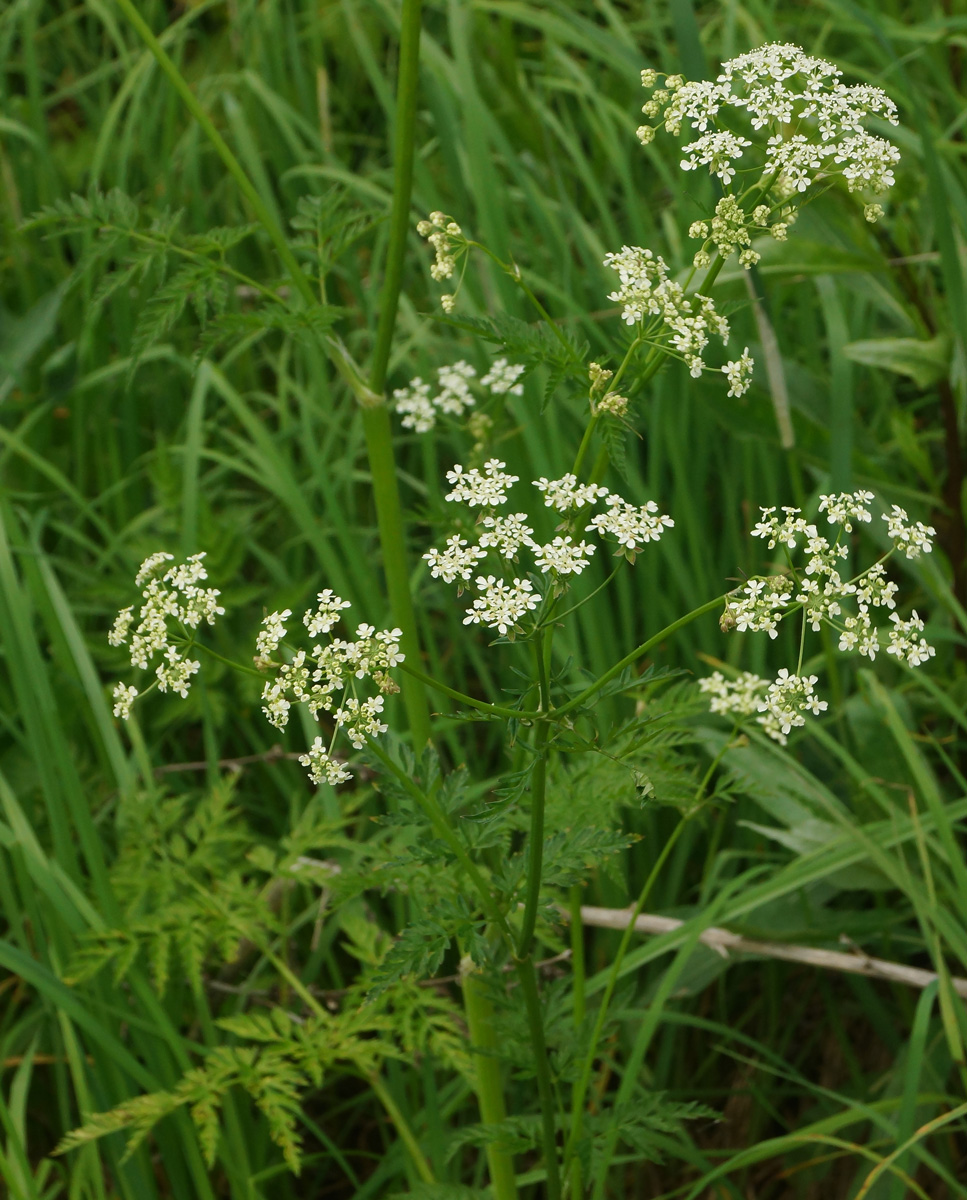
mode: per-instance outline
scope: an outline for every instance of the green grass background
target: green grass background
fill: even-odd
[[[967,1019],[943,972],[967,976],[965,587],[964,492],[967,15],[955,4],[903,2],[542,3],[454,0],[425,7],[413,219],[440,207],[503,257],[516,259],[550,311],[604,357],[618,336],[603,254],[625,243],[655,247],[677,268],[691,257],[684,231],[712,195],[706,181],[680,172],[672,139],[636,144],[642,65],[704,77],[723,59],[768,40],[793,40],[888,91],[900,107],[902,164],[886,221],[874,229],[838,191],[809,206],[788,241],[765,256],[752,279],[779,346],[774,366],[787,387],[796,444],[782,446],[774,386],[761,368],[746,398],[669,368],[637,400],[623,486],[675,516],[676,532],[583,611],[562,651],[598,673],[654,631],[762,565],[761,545],[747,536],[760,504],[815,504],[819,491],[864,486],[940,529],[934,558],[899,568],[939,654],[918,676],[878,662],[875,675],[812,644],[832,712],[787,755],[755,743],[731,759],[732,798],[695,822],[676,849],[649,907],[771,937],[834,947],[844,933],[869,953],[941,970],[941,986],[923,993],[781,963],[671,954],[683,939],[645,940],[628,959],[616,1072],[640,1050],[649,1086],[717,1106],[725,1119],[668,1135],[664,1166],[633,1159],[612,1177],[615,1196],[857,1197],[874,1163],[964,1100]],[[214,666],[185,703],[155,698],[139,712],[133,744],[112,718],[107,685],[123,666],[104,636],[147,552],[204,550],[229,612],[212,637],[220,653],[245,660],[261,608],[301,607],[331,585],[377,626],[388,619],[359,414],[320,353],[279,334],[256,333],[198,364],[199,324],[189,312],[137,362],[136,317],[158,282],[148,278],[100,303],[97,273],[78,274],[85,240],[17,231],[24,218],[76,190],[122,188],[148,209],[180,209],[186,233],[252,219],[213,151],[109,1],[11,0],[0,14],[0,669],[0,1176],[12,1197],[294,1197],[405,1192],[408,1166],[365,1090],[347,1080],[323,1090],[306,1116],[319,1132],[301,1181],[289,1179],[261,1124],[240,1102],[227,1122],[218,1167],[206,1171],[188,1117],[160,1126],[156,1144],[123,1164],[116,1137],[55,1161],[46,1156],[80,1114],[177,1080],[203,1039],[184,990],[156,998],[144,976],[72,989],[62,979],[81,934],[120,919],[111,874],[124,806],[164,763],[206,762],[207,770],[164,776],[163,788],[195,797],[218,778],[217,760],[264,752],[277,738],[260,717],[257,690]],[[382,1],[144,3],[140,7],[282,224],[303,195],[330,195],[374,222],[330,269],[326,296],[347,310],[339,331],[360,362],[371,348],[389,212],[397,5]],[[476,691],[506,682],[502,667],[418,563],[443,528],[441,474],[468,449],[458,438],[400,434],[397,452],[427,661],[456,686]],[[413,232],[389,380],[396,387],[461,356],[485,369],[487,353],[440,322],[426,248]],[[504,456],[524,479],[561,471],[580,436],[586,399],[562,390],[540,415],[541,378],[508,405]],[[471,1101],[430,1064],[391,1073],[390,1088],[450,1183],[475,1181],[443,1153],[448,1130],[473,1117]],[[271,845],[309,802],[301,768],[279,761],[244,770],[235,796],[256,835]],[[764,673],[791,661],[794,643],[721,634],[710,616],[665,648],[658,661],[705,673],[700,653]],[[955,1120],[914,1140],[896,1161],[931,1196],[967,1196],[967,1137]],[[940,367],[919,378],[855,361],[842,346],[885,338],[939,339]],[[641,839],[620,866],[632,895],[654,861],[675,814],[649,807],[628,818]],[[467,275],[460,311],[529,316],[507,280],[476,264]],[[738,340],[764,359],[742,272],[723,273]],[[234,260],[245,273],[274,285],[279,274],[268,242],[253,236]],[[466,732],[483,776],[505,766],[492,728]],[[886,1200],[912,1194],[901,1176],[885,1172],[865,1195]],[[626,889],[594,875],[588,902],[627,904]],[[595,933],[586,942],[590,969],[605,969],[616,939]],[[320,986],[337,986],[338,955],[304,964]],[[723,732],[699,723],[698,754],[714,754]],[[461,729],[440,721],[441,738],[457,760]]]

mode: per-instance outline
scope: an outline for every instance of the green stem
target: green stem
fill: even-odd
[[[582,1130],[585,1098],[589,1087],[598,1044],[602,1033],[609,1005],[620,975],[620,970],[634,931],[635,921],[642,911],[657,877],[692,814],[683,815],[661,852],[642,888],[637,901],[630,915],[609,974],[608,981],[600,1004],[579,1079],[574,1088],[572,1100],[571,1126],[564,1157],[564,1171],[567,1175]]]
[[[556,719],[583,705],[612,679],[655,646],[696,619],[714,610],[723,604],[727,597],[727,593],[707,602],[667,626],[620,660],[580,694],[564,704],[551,710],[549,716]]]
[[[445,814],[433,798],[422,790],[385,752],[374,739],[369,739],[368,748],[405,789],[428,818],[439,837],[448,845],[463,868],[468,878],[480,896],[483,909],[498,931],[505,944],[512,954],[515,950],[513,935],[505,915],[500,908],[480,871],[470,858],[466,849],[449,823]]]
[[[572,967],[573,1021],[575,1036],[579,1039],[586,1013],[586,972],[584,948],[584,929],[581,914],[582,888],[576,883],[569,889],[569,918]],[[569,1176],[565,1173],[570,1189],[571,1196],[579,1200],[583,1193],[583,1174],[580,1159],[574,1158],[571,1163]],[[576,1105],[583,1107],[583,1097],[578,1097],[578,1084],[576,1080],[572,1088],[572,1113]]]
[[[531,819],[529,832],[524,913],[515,956],[517,969],[525,999],[534,1065],[537,1079],[542,1121],[542,1138],[547,1174],[547,1200],[560,1200],[560,1182],[556,1135],[556,1108],[546,1049],[536,970],[532,954],[541,887],[544,843],[544,817],[546,794],[546,756],[550,727],[546,721],[537,727],[534,752],[537,756],[530,787]],[[550,706],[547,658],[553,631],[546,634],[539,632],[533,643],[541,712],[547,712]]]
[[[220,134],[171,59],[140,14],[132,0],[117,0],[118,6],[139,35],[223,162],[269,237],[292,280],[306,302],[313,306],[316,301],[311,285],[292,252],[283,233],[234,154]]]
[[[524,717],[533,719],[541,715],[536,712],[530,713],[507,707],[493,704],[472,697],[436,680],[431,676],[411,666],[407,661],[399,665],[400,670],[420,681],[428,687],[465,705],[491,715],[513,719]]]
[[[489,996],[471,959],[465,957],[461,963],[461,977],[466,1015],[476,1078],[476,1090],[482,1123],[486,1125],[498,1125],[507,1119],[493,1010]],[[518,1194],[512,1155],[501,1141],[487,1143],[486,1151],[494,1200],[516,1200]]]
[[[407,237],[409,229],[414,153],[416,109],[419,79],[419,52],[422,0],[403,0],[394,137],[394,182],[388,249],[369,387],[380,402],[362,407],[362,418],[373,484],[384,570],[392,613],[402,632],[401,646],[411,661],[420,661],[420,645],[416,617],[409,585],[403,517],[392,440],[391,423],[384,396],[386,376],[397,315]],[[430,706],[423,683],[411,675],[402,687],[403,699],[414,747],[419,750],[431,739]]]
[[[537,727],[534,752],[537,756],[530,787],[531,819],[528,841],[528,855],[525,904],[522,925],[517,945],[516,958],[526,959],[532,950],[540,894],[544,840],[544,812],[545,808],[547,743],[550,730],[547,722],[543,722]],[[549,688],[544,651],[545,635],[541,632],[534,641],[534,654],[538,677],[541,711],[546,712],[549,707]]]
[[[542,1121],[542,1138],[546,1170],[546,1200],[561,1200],[561,1186],[555,1129],[555,1115],[556,1109],[548,1061],[535,965],[532,958],[528,957],[515,963],[524,998],[538,1087]]]
[[[432,1170],[423,1153],[409,1124],[382,1080],[376,1073],[365,1075],[367,1082],[382,1105],[409,1153],[420,1179],[424,1182],[432,1184],[436,1183]]]

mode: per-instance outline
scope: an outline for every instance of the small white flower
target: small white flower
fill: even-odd
[[[594,546],[585,541],[575,544],[570,536],[562,537],[558,536],[550,543],[537,547],[536,563],[543,573],[553,572],[559,575],[570,574],[580,574],[584,570],[595,550]]]
[[[927,526],[920,522],[909,524],[907,512],[898,505],[892,505],[891,513],[882,515],[887,524],[888,534],[893,540],[895,548],[900,549],[908,559],[920,558],[921,553],[931,553],[933,544],[932,540],[936,535],[936,530],[931,526]]]
[[[429,564],[431,576],[435,578],[441,578],[447,583],[451,583],[458,579],[469,580],[478,561],[486,556],[486,551],[479,546],[469,545],[466,540],[458,535],[453,535],[447,539],[445,551],[434,548],[421,557]]]
[[[262,624],[264,628],[257,634],[256,647],[258,657],[268,658],[275,652],[287,633],[285,622],[292,615],[291,610],[287,609],[280,612],[275,612],[263,618]]]
[[[526,513],[516,513],[506,517],[498,516],[485,516],[481,523],[485,530],[480,535],[480,547],[496,548],[506,558],[516,558],[521,546],[533,546],[533,529],[526,524],[527,517]]]
[[[132,686],[128,686],[120,682],[115,685],[113,693],[114,704],[113,711],[114,716],[123,720],[129,720],[131,708],[138,695],[138,689]]]
[[[484,624],[504,635],[516,626],[521,617],[536,607],[540,600],[529,581],[515,578],[511,586],[492,575],[477,578],[476,585],[480,594],[468,610],[463,624]]]
[[[342,599],[330,589],[326,589],[322,592],[317,594],[317,607],[314,611],[308,609],[304,615],[303,621],[310,635],[315,637],[322,633],[328,633],[339,621],[341,612],[351,608],[350,602]]]
[[[496,459],[490,459],[484,465],[483,473],[476,468],[466,471],[458,464],[446,474],[447,481],[453,485],[453,490],[444,498],[449,502],[465,502],[470,506],[491,507],[505,503],[507,498],[507,489],[520,478],[504,471],[506,464]]]
[[[729,384],[728,397],[739,397],[746,393],[750,387],[754,366],[754,362],[747,346],[738,360],[727,362],[721,369],[726,376]]]
[[[608,511],[593,518],[586,531],[597,531],[601,536],[610,535],[617,539],[620,546],[633,555],[651,541],[658,541],[665,529],[674,527],[673,518],[660,513],[657,505],[653,500],[637,507],[630,504],[614,493],[607,499]]]
[[[519,396],[523,394],[523,384],[518,382],[519,377],[524,373],[525,369],[523,365],[510,364],[506,357],[499,357],[493,363],[487,374],[482,377],[480,381],[483,386],[488,387],[492,394],[509,394]]]
[[[352,774],[344,765],[331,759],[321,737],[317,737],[308,752],[299,758],[300,763],[309,768],[309,777],[315,784],[327,783],[333,786],[353,779]]]
[[[533,481],[533,485],[544,494],[544,505],[563,513],[592,504],[598,499],[608,495],[608,489],[598,484],[579,484],[575,475],[568,473],[559,479],[549,480],[545,477]]]

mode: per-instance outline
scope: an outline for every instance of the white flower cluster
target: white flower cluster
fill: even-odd
[[[435,251],[436,259],[430,269],[432,278],[437,282],[451,278],[456,265],[452,244],[453,239],[462,239],[462,231],[459,225],[443,212],[435,211],[429,214],[429,220],[421,220],[417,225],[417,233],[426,238]]]
[[[766,540],[769,550],[781,545],[785,552],[802,550],[806,560],[802,573],[751,579],[731,596],[721,623],[723,629],[763,631],[775,639],[779,620],[801,608],[804,620],[815,633],[826,623],[839,634],[839,650],[858,653],[874,661],[884,641],[872,620],[876,609],[891,610],[888,652],[912,667],[924,663],[936,653],[923,637],[924,623],[915,610],[907,621],[895,613],[898,585],[888,579],[883,559],[847,582],[842,579],[839,568],[849,552],[839,537],[832,543],[794,507],[765,508],[751,535]],[[827,706],[814,695],[815,676],[792,675],[784,668],[758,704],[759,721],[769,735],[784,744],[790,729],[804,724],[803,712],[823,712]],[[826,514],[829,523],[851,533],[854,522],[870,524],[873,493],[861,491],[820,496],[819,511]],[[895,548],[912,559],[930,550],[934,529],[919,522],[911,524],[905,511],[895,505],[889,514],[883,514]],[[749,716],[754,677],[747,675],[731,686],[717,673],[699,685],[712,696],[711,711]],[[846,604],[855,605],[855,614],[843,611]]]
[[[883,519],[887,522],[888,534],[893,540],[895,548],[901,550],[908,559],[920,558],[921,553],[930,553],[932,549],[932,540],[936,535],[935,528],[919,522],[910,525],[906,511],[897,505],[893,505],[889,514],[884,514]]]
[[[423,555],[432,576],[457,585],[460,593],[472,578],[477,594],[467,611],[464,624],[483,624],[505,636],[519,632],[521,620],[538,606],[542,597],[529,580],[516,573],[510,582],[494,574],[478,573],[478,564],[492,552],[502,560],[502,568],[517,560],[522,548],[532,553],[536,569],[550,579],[552,589],[559,595],[567,587],[566,578],[583,572],[595,552],[595,545],[580,538],[581,511],[605,498],[608,510],[592,518],[582,532],[595,532],[618,543],[616,553],[634,562],[636,554],[649,542],[655,541],[675,523],[651,501],[637,508],[598,484],[580,484],[572,473],[557,479],[539,478],[532,485],[542,493],[545,506],[564,516],[557,535],[544,544],[537,540],[524,512],[501,516],[494,509],[506,503],[508,490],[519,478],[505,472],[506,463],[493,459],[484,464],[483,471],[455,466],[446,476],[454,487],[445,499],[483,510],[478,519],[479,537],[475,544],[457,533],[447,538],[443,549],[433,548]]]
[[[331,757],[336,735],[342,729],[356,749],[363,748],[366,738],[386,731],[387,726],[378,719],[384,707],[384,695],[399,690],[388,672],[405,659],[399,648],[400,629],[378,631],[369,624],[358,624],[353,641],[332,636],[332,631],[351,605],[329,589],[318,594],[316,607],[306,611],[302,621],[312,639],[327,635],[327,642],[317,642],[308,652],[300,648],[288,661],[276,662],[269,659],[289,634],[285,622],[292,616],[290,609],[270,614],[262,621],[263,627],[257,638],[257,662],[276,671],[275,677],[265,683],[262,694],[263,712],[270,724],[281,730],[287,726],[293,704],[304,703],[315,720],[321,711],[332,713],[335,727],[332,741],[328,748],[318,736],[309,751],[299,758],[314,782],[342,783],[353,777],[343,763]],[[360,701],[353,693],[359,681],[370,679],[381,694]]]
[[[170,640],[169,619],[182,627],[177,633],[184,644],[191,641],[190,632],[206,621],[210,626],[226,610],[218,604],[219,590],[200,586],[207,578],[203,552],[189,557],[184,564],[167,566],[175,561],[170,553],[156,552],[144,560],[136,576],[135,585],[142,589],[142,605],[135,625],[133,606],[120,610],[108,636],[109,643],[115,647],[130,643],[130,658],[133,666],[146,670],[155,655],[162,655],[162,660],[155,670],[159,691],[174,691],[183,698],[187,696],[192,677],[200,668],[200,662],[184,657]],[[127,720],[138,693],[135,687],[118,683],[114,690],[114,716]]]
[[[713,713],[740,719],[754,717],[766,734],[784,746],[791,729],[805,725],[804,713],[811,712],[816,716],[827,709],[827,702],[820,700],[813,690],[819,677],[794,675],[783,667],[774,683],[746,671],[733,681],[728,680],[718,671],[699,681],[699,689],[710,696],[709,710]]]
[[[744,672],[733,680],[727,680],[720,671],[716,671],[711,675],[698,681],[699,690],[710,695],[709,709],[712,713],[742,717],[755,715],[759,710],[762,691],[768,687],[768,681],[750,672]]]
[[[819,699],[815,693],[814,686],[818,679],[815,675],[807,677],[789,673],[786,668],[781,668],[775,681],[770,684],[765,696],[758,706],[763,715],[757,718],[767,734],[782,745],[786,745],[787,737],[793,727],[802,727],[805,723],[805,711],[817,715],[829,708],[827,702]]]
[[[643,336],[649,341],[661,337],[661,343],[686,362],[691,375],[697,378],[705,367],[703,355],[712,334],[719,337],[725,346],[729,337],[729,322],[718,313],[712,300],[700,294],[686,296],[682,286],[670,278],[667,264],[650,250],[625,245],[620,251],[607,254],[603,263],[618,273],[619,287],[607,297],[622,305],[622,319],[629,325],[641,324]],[[747,348],[738,362],[729,364],[730,395],[741,395],[748,387],[753,364]]]
[[[408,386],[393,390],[396,411],[401,415],[401,425],[418,433],[427,432],[435,427],[438,414],[459,418],[477,402],[470,385],[476,379],[476,370],[469,364],[461,360],[452,365],[439,368],[437,372],[438,383],[436,390],[420,377],[414,378]],[[525,370],[523,365],[509,363],[504,356],[494,361],[489,371],[478,382],[493,395],[522,395],[524,384],[517,382]]]
[[[805,191],[817,178],[840,174],[850,190],[883,193],[893,186],[899,151],[890,141],[868,133],[863,125],[872,117],[897,125],[896,104],[879,88],[865,84],[848,86],[841,82],[841,71],[831,63],[807,54],[795,45],[772,43],[725,62],[716,81],[684,82],[680,76],[669,76],[642,108],[647,117],[660,119],[667,131],[677,137],[687,124],[698,137],[683,147],[682,169],[690,170],[706,164],[728,189],[740,162],[754,142],[734,131],[734,112],[744,113],[753,131],[765,130],[764,159],[752,165],[780,198]],[[645,145],[654,138],[654,127],[646,126],[639,130],[639,137]],[[644,87],[655,88],[657,72],[642,72]]]

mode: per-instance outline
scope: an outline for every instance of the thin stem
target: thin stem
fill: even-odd
[[[580,473],[589,448],[591,443],[592,437],[600,418],[598,413],[593,413],[589,420],[579,447],[572,470],[575,477],[580,478]]]
[[[418,1174],[423,1182],[434,1184],[436,1180],[431,1168],[424,1155],[409,1124],[380,1077],[375,1072],[365,1076],[367,1082],[382,1105],[409,1153]]]
[[[255,668],[229,659],[221,655],[202,642],[193,642],[191,648],[199,649],[203,651],[211,657],[233,669],[243,673],[253,675],[263,680],[265,679],[265,674]]]
[[[546,1200],[561,1200],[561,1184],[555,1132],[555,1117],[556,1109],[547,1055],[535,966],[532,957],[517,961],[517,971],[524,998],[538,1087],[542,1121],[542,1138],[546,1170]]]
[[[564,1171],[566,1175],[582,1130],[585,1097],[589,1086],[598,1045],[603,1029],[608,1009],[632,935],[635,921],[642,911],[656,879],[692,814],[694,808],[682,817],[661,852],[642,888],[618,948],[598,1011],[579,1079],[573,1090],[570,1131],[564,1157]]]
[[[534,628],[539,630],[548,627],[581,608],[596,595],[610,584],[626,560],[622,557],[618,564],[602,583],[586,596],[569,608],[559,613],[552,613],[544,620]]]
[[[292,280],[307,304],[314,305],[316,301],[312,286],[292,252],[283,233],[239,162],[199,102],[176,66],[140,14],[132,0],[117,0],[118,6],[139,35],[221,159],[226,168],[251,206],[259,222],[265,230]]]
[[[572,956],[572,968],[573,1024],[576,1038],[580,1036],[586,1013],[586,973],[584,947],[584,928],[581,913],[582,890],[580,885],[576,884],[569,889],[569,911],[570,941]],[[579,1200],[583,1193],[583,1174],[580,1160],[576,1158],[571,1162],[569,1177],[565,1171],[571,1195]],[[583,1105],[583,1098],[578,1096],[578,1081],[572,1087],[572,1113],[575,1105]]]
[[[499,1125],[507,1119],[493,1010],[489,996],[472,961],[465,957],[461,963],[461,980],[464,998],[464,1010],[467,1020],[476,1077],[476,1091],[482,1123],[486,1125]],[[512,1155],[501,1140],[487,1143],[486,1152],[494,1200],[516,1200],[518,1195]]]
[[[369,738],[368,749],[390,772],[411,796],[430,821],[438,835],[451,849],[481,898],[482,907],[512,954],[515,950],[513,935],[505,914],[501,910],[485,880],[435,800],[421,789],[385,752],[375,740]]]
[[[395,120],[394,155],[394,184],[388,249],[369,387],[380,402],[362,407],[363,425],[372,477],[383,563],[391,609],[394,619],[402,631],[401,646],[411,661],[419,661],[420,641],[410,587],[403,517],[392,443],[392,431],[384,394],[387,370],[396,322],[406,244],[410,220],[422,5],[421,0],[403,0]],[[411,675],[403,688],[403,699],[414,747],[420,750],[431,738],[430,706],[423,683]]]
[[[535,742],[536,760],[530,785],[531,819],[528,842],[527,885],[523,920],[516,951],[517,959],[525,959],[532,950],[541,885],[544,836],[544,819],[546,780],[546,758],[549,729],[547,722],[542,722],[537,728]],[[549,692],[544,650],[545,634],[538,635],[534,643],[535,664],[538,676],[541,711],[549,709]]]
[[[724,603],[728,596],[727,592],[709,601],[665,627],[619,661],[580,694],[564,704],[551,710],[548,717],[556,719],[583,705],[612,679],[662,641],[696,619],[712,611]]]
[[[444,684],[418,669],[411,666],[407,661],[399,665],[400,670],[420,681],[432,690],[436,691],[472,708],[491,715],[512,719],[525,718],[534,719],[542,714],[536,712],[527,712],[482,701],[459,691]]]

